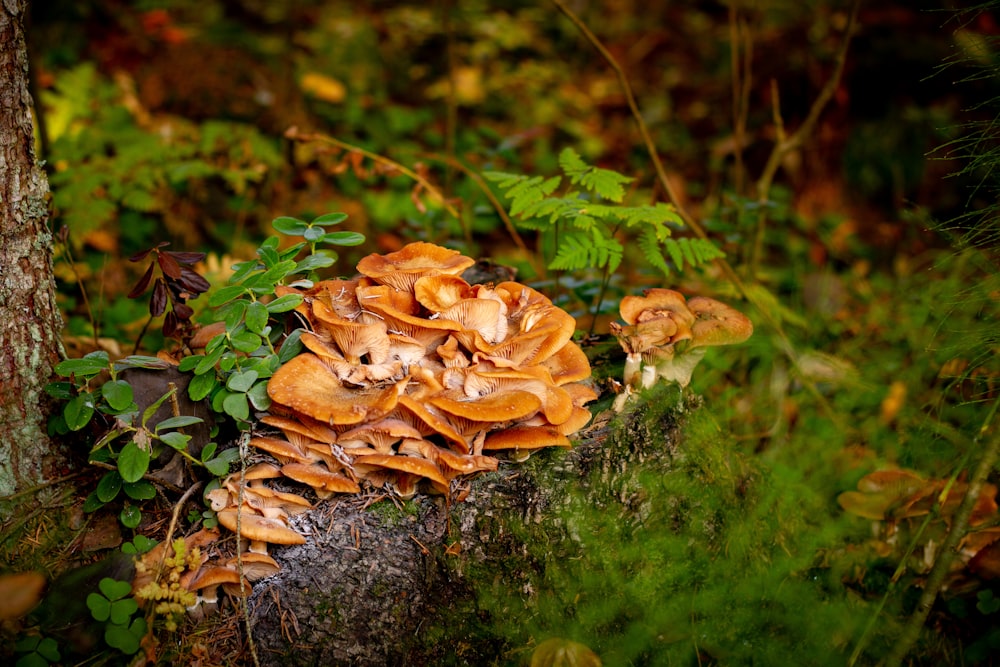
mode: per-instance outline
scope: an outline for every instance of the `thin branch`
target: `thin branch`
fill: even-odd
[[[834,95],[842,77],[847,51],[855,31],[856,22],[861,0],[853,0],[848,20],[841,43],[835,58],[834,70],[811,106],[805,120],[792,134],[784,138],[779,135],[756,185],[758,202],[766,203],[776,173],[786,155],[802,146],[813,131],[822,112]],[[756,274],[763,248],[763,240],[766,223],[766,207],[761,207],[752,242],[748,276],[752,279]],[[776,107],[775,113],[780,119],[780,111]],[[777,87],[772,83],[772,91]]]
[[[382,155],[368,151],[358,146],[318,133],[305,133],[300,131],[294,127],[287,129],[285,137],[294,141],[310,142],[312,141],[332,144],[344,150],[358,153],[378,163],[391,168],[414,180],[436,199],[449,214],[461,222],[462,218],[454,206],[450,204],[442,191],[425,178],[398,162]]]

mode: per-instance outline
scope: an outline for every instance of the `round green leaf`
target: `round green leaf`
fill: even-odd
[[[314,243],[323,238],[325,232],[322,227],[308,227],[303,234],[304,239],[309,242]]]
[[[189,384],[188,391],[189,397],[194,401],[201,401],[209,395],[219,383],[214,373],[208,373],[201,375],[196,375]]]
[[[124,482],[134,482],[139,480],[147,472],[150,460],[150,456],[149,452],[138,446],[134,441],[130,441],[124,447],[118,457],[118,470]]]
[[[101,478],[96,489],[97,498],[103,503],[109,502],[115,498],[121,489],[123,480],[120,474],[116,471],[109,471]]]
[[[237,328],[244,320],[247,310],[248,301],[242,299],[231,302],[219,310],[218,316],[222,318],[225,323],[227,331],[231,332]]]
[[[204,356],[200,354],[196,354],[182,358],[177,367],[180,372],[192,372]]]
[[[224,372],[230,372],[234,367],[237,360],[237,356],[233,351],[229,351],[223,354],[219,362],[219,369]]]
[[[81,429],[88,424],[94,413],[94,404],[93,395],[86,393],[77,396],[67,403],[63,410],[63,416],[67,425],[71,430],[76,431]]]
[[[206,373],[210,370],[213,369],[225,351],[225,346],[219,346],[216,350],[201,359],[195,368],[194,373],[199,376]]]
[[[104,636],[106,643],[110,646],[119,650],[127,655],[132,655],[139,651],[141,639],[145,634],[146,623],[144,619],[138,618],[133,621],[132,626],[127,626],[115,624],[110,624],[106,627]]]
[[[72,383],[67,381],[46,383],[45,390],[48,395],[59,400],[71,400],[74,396]],[[287,295],[291,297],[296,295]]]
[[[286,216],[282,216],[272,221],[272,225],[274,229],[283,234],[291,236],[301,236],[308,228],[308,224],[304,221],[294,218]]]
[[[233,348],[241,352],[247,353],[251,353],[261,346],[262,340],[260,336],[249,331],[245,330],[231,336],[231,341]]]
[[[136,482],[127,482],[123,484],[123,490],[128,497],[137,500],[150,500],[156,496],[156,488],[148,481],[143,479]]]
[[[105,382],[101,387],[102,395],[112,409],[119,411],[127,409],[132,404],[133,398],[133,391],[131,385],[125,381],[119,380]]]
[[[245,371],[234,373],[228,378],[226,385],[229,390],[235,392],[246,392],[251,388],[258,377],[258,373],[252,369]]]
[[[136,506],[126,503],[119,515],[120,522],[126,527],[134,529],[141,523],[141,510]]]
[[[114,601],[128,596],[131,592],[131,586],[130,582],[118,580],[108,577],[104,577],[99,582],[99,589],[109,600]]]
[[[269,317],[269,311],[266,305],[256,300],[248,305],[246,315],[246,327],[252,332],[260,334],[267,325]]]
[[[169,446],[177,450],[185,450],[191,438],[191,436],[175,431],[170,431],[159,436],[160,440]]]
[[[294,273],[304,273],[321,268],[325,268],[335,264],[336,259],[325,254],[320,254],[316,253],[308,256],[298,263]]]
[[[229,415],[238,420],[245,421],[249,419],[249,404],[246,394],[242,393],[233,393],[225,397],[222,404],[224,412]]]
[[[247,394],[250,401],[253,405],[255,409],[260,411],[267,410],[271,404],[271,400],[267,390],[267,381],[261,381],[251,387]]]
[[[88,495],[82,508],[85,513],[91,513],[104,506],[105,502],[100,499],[95,489],[95,491]]]
[[[87,607],[90,609],[92,617],[99,622],[106,622],[110,616],[111,608],[111,602],[105,597],[97,593],[90,593],[86,599]]]
[[[217,477],[222,477],[228,474],[230,463],[220,457],[211,459],[205,462],[205,465],[211,474]]]
[[[105,357],[86,357],[78,359],[70,359],[63,361],[56,365],[55,371],[59,376],[67,377],[73,374],[80,376],[91,376],[108,369],[109,365],[108,359],[105,352]]]

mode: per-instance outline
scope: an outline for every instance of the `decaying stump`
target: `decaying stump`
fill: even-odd
[[[554,549],[572,539],[562,518],[572,503],[610,498],[619,503],[640,502],[640,494],[621,480],[637,466],[669,471],[677,455],[678,414],[694,406],[690,398],[651,424],[638,413],[621,418],[613,428],[599,422],[591,426],[572,450],[543,450],[521,464],[502,464],[498,472],[483,474],[470,482],[468,497],[447,507],[442,497],[419,496],[399,506],[386,499],[365,508],[372,498],[351,497],[327,501],[292,522],[295,528],[309,536],[306,545],[275,549],[273,554],[283,567],[279,574],[256,585],[249,604],[254,645],[262,665],[489,665],[509,661],[510,652],[520,650],[492,632],[490,614],[476,605],[476,586],[487,572],[504,586],[531,595],[527,576],[539,567],[537,543],[531,550],[524,540],[550,540]]]

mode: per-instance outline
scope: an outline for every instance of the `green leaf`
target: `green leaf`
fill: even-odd
[[[326,213],[313,219],[311,223],[313,225],[326,226],[330,226],[338,224],[348,219],[348,215],[342,212]]]
[[[230,462],[221,457],[218,457],[205,461],[205,465],[211,474],[217,477],[222,477],[228,474],[230,466]]]
[[[247,421],[249,418],[249,405],[246,393],[233,393],[225,397],[222,404],[224,412],[234,418],[241,421]]]
[[[208,442],[202,449],[200,456],[201,461],[204,462],[212,458],[214,455],[218,447],[218,444],[214,442]]]
[[[95,491],[99,500],[103,503],[109,502],[115,498],[121,489],[122,483],[122,476],[116,471],[108,471],[100,480]]]
[[[70,359],[63,361],[56,365],[55,371],[59,376],[67,377],[71,375],[86,376],[90,376],[95,375],[109,368],[109,364],[107,353],[102,353],[104,356],[95,356],[87,355],[86,357],[78,359]]]
[[[127,581],[117,580],[110,577],[104,577],[99,582],[98,587],[102,594],[110,601],[119,600],[131,594],[131,583]]]
[[[339,231],[324,234],[321,238],[323,243],[340,246],[355,246],[363,244],[366,240],[364,235],[356,232],[348,231]]]
[[[224,346],[220,346],[209,354],[202,358],[194,369],[194,372],[198,377],[212,370],[214,370],[215,366],[226,350]]]
[[[182,415],[180,416],[167,418],[157,424],[155,430],[158,432],[162,430],[177,428],[181,428],[195,424],[203,423],[203,419],[198,417],[186,415]]]
[[[119,380],[105,382],[101,387],[102,395],[112,409],[119,411],[127,409],[133,403],[133,391],[131,385],[125,381]]]
[[[126,502],[119,515],[119,520],[125,527],[134,529],[140,525],[142,516],[140,509],[136,506]],[[113,604],[112,609],[112,614],[114,614],[116,608]]]
[[[156,487],[147,480],[140,480],[130,483],[127,482],[123,484],[123,490],[128,497],[137,500],[149,500],[156,497]]]
[[[266,304],[266,310],[270,313],[280,313],[290,311],[299,306],[303,301],[303,296],[296,294],[287,294],[273,300]]]
[[[204,355],[197,354],[185,357],[180,361],[177,368],[181,372],[189,372],[193,371]]]
[[[152,370],[163,370],[169,367],[169,363],[156,357],[141,355],[130,355],[113,363],[116,370],[120,370],[126,368],[142,368]]]
[[[53,398],[64,401],[71,400],[75,395],[73,389],[74,385],[68,381],[49,382],[45,386],[45,390],[48,395]]]
[[[163,403],[175,393],[176,389],[170,389],[153,403],[144,410],[141,421],[142,428],[145,428],[147,423],[158,410]]]
[[[124,447],[118,457],[118,469],[122,479],[125,482],[136,482],[147,472],[150,460],[150,456],[149,452],[139,447],[134,441],[130,441]]]
[[[159,436],[159,439],[164,443],[177,450],[186,450],[188,444],[191,438],[191,436],[175,431],[170,431]]]
[[[86,599],[87,605],[91,612],[92,617],[99,622],[105,622],[109,619],[111,611],[111,602],[105,597],[97,593],[90,593]]]
[[[208,304],[211,307],[218,307],[243,295],[246,293],[246,288],[242,285],[230,285],[219,289],[209,297]]]
[[[308,223],[298,219],[286,216],[283,216],[272,220],[272,227],[280,233],[290,236],[302,236],[308,228]]]
[[[241,299],[230,302],[218,310],[217,315],[222,318],[228,332],[231,332],[241,325],[244,321],[248,307],[248,301]],[[205,352],[210,352],[207,348]]]
[[[273,266],[278,263],[281,259],[278,251],[274,248],[266,246],[262,246],[257,249],[257,253],[266,268]]]
[[[132,655],[138,652],[141,646],[141,640],[146,632],[146,620],[140,617],[133,620],[130,626],[119,624],[110,624],[106,626],[104,637],[106,643],[113,648],[117,649],[127,655]]]
[[[279,359],[282,364],[286,363],[299,354],[305,348],[299,339],[304,331],[303,329],[294,329],[283,342],[279,351]]]
[[[247,395],[254,408],[260,411],[267,410],[271,404],[271,400],[267,391],[267,381],[261,381],[251,387]]]
[[[78,431],[88,424],[94,413],[94,400],[92,395],[88,393],[84,393],[75,397],[65,405],[62,413],[67,426],[74,431]]]
[[[231,336],[230,340],[233,347],[240,352],[251,353],[261,346],[262,340],[260,336],[249,331],[245,330]]]
[[[91,513],[103,507],[106,503],[99,498],[96,490],[87,496],[82,508],[85,513]]]
[[[303,238],[308,242],[313,243],[317,242],[322,239],[325,233],[322,227],[317,227],[309,226],[303,234]]]
[[[227,380],[226,385],[227,389],[234,392],[246,392],[251,388],[258,377],[257,371],[251,370],[233,373]]]
[[[260,334],[267,325],[269,317],[269,311],[266,305],[258,301],[249,304],[246,314],[246,327],[252,332]]]
[[[227,351],[221,358],[218,365],[221,372],[227,373],[233,369],[236,364],[238,358],[235,352]]]
[[[207,397],[219,384],[218,380],[214,373],[195,376],[191,381],[188,388],[189,397],[194,401],[200,401]]]

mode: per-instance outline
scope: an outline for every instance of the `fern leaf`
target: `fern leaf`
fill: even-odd
[[[574,149],[567,147],[560,154],[558,159],[560,167],[567,175],[571,177],[586,171],[589,167]]]
[[[662,253],[660,243],[660,238],[658,237],[655,228],[648,227],[641,232],[638,240],[638,244],[645,258],[653,267],[657,269],[666,277],[670,276],[671,270]]]
[[[624,198],[625,190],[623,186],[635,180],[617,172],[588,165],[572,148],[566,148],[560,153],[559,160],[560,166],[573,184],[583,185],[587,190],[613,202],[620,203]]]

